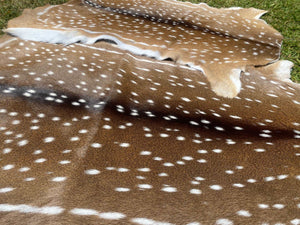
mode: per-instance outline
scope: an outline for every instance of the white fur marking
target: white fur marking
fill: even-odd
[[[37,207],[24,204],[15,205],[7,204],[0,204],[0,212],[17,212],[15,211],[22,213],[33,213],[40,214],[53,215],[57,215],[62,213],[65,209],[62,208],[58,206],[49,206]]]

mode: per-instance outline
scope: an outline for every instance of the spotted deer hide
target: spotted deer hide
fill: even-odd
[[[101,0],[79,1],[75,0],[62,5],[42,7],[25,11],[21,16],[10,21],[5,35],[0,39],[0,176],[0,224],[139,224],[143,225],[196,224],[300,224],[300,86],[288,80],[292,63],[288,61],[278,61],[282,36],[258,17],[265,11],[239,8],[217,9],[202,3],[197,5],[169,0],[154,1],[136,0]]]

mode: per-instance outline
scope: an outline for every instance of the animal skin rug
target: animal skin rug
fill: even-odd
[[[74,0],[65,4],[25,10],[21,16],[10,21],[0,42],[0,224],[121,224],[156,225],[183,224],[187,225],[276,224],[300,225],[300,85],[289,81],[292,62],[279,59],[283,36],[259,18],[266,12],[258,9],[228,8],[215,9],[203,3],[197,4],[172,0]]]

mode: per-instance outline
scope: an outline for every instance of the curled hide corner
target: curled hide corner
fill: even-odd
[[[206,74],[208,80],[210,84],[213,91],[219,96],[225,97],[228,98],[232,98],[236,97],[239,93],[242,85],[240,77],[242,74],[243,69],[231,69],[230,71],[226,71],[218,70],[213,72],[211,71],[205,71],[204,74]],[[216,75],[214,74],[217,73]]]
[[[74,0],[65,4],[56,6],[47,6],[27,11],[19,17],[9,21],[6,32],[27,40],[67,44],[79,42],[92,45],[98,41],[108,41],[117,45],[120,49],[128,51],[134,54],[153,58],[157,60],[170,59],[176,63],[191,67],[199,71],[207,77],[213,91],[219,96],[232,98],[238,95],[242,85],[240,79],[241,72],[248,66],[264,66],[279,60],[282,37],[280,33],[259,18],[267,11],[252,8],[248,9],[237,8],[219,9],[211,7],[205,4],[194,4],[186,2],[171,1],[167,0],[161,1],[115,1],[95,0],[83,1],[85,7],[80,0]],[[278,69],[285,65],[280,63],[275,65]]]
[[[292,62],[288,60],[279,60],[275,62],[265,66],[258,67],[248,66],[245,70],[251,74],[253,74],[267,77],[271,79],[279,80],[293,84],[290,78],[291,78],[291,72],[294,65],[293,62]],[[295,82],[294,84],[297,85]]]
[[[218,95],[223,97],[232,98],[236,97],[239,93],[241,89],[242,85],[240,78],[246,71],[248,75],[255,76],[263,76],[269,79],[279,80],[284,82],[288,82],[288,83],[297,87],[300,84],[294,83],[291,79],[291,73],[294,63],[288,60],[278,60],[267,65],[255,67],[256,66],[247,66],[242,69],[233,69],[229,72],[225,73],[229,79],[219,79],[213,80],[212,76],[208,79],[211,85],[213,91]]]

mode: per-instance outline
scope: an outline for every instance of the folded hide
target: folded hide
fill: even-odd
[[[134,0],[107,1],[97,0],[79,2],[75,0],[62,5],[41,7],[33,10],[25,10],[22,16],[10,21],[7,32],[16,36],[4,35],[0,40],[0,224],[156,224],[160,225],[179,224],[299,224],[300,197],[300,86],[288,80],[292,62],[278,60],[282,36],[258,17],[265,11],[239,8],[221,9],[212,8],[204,4],[193,4],[167,0],[156,1]]]

